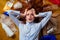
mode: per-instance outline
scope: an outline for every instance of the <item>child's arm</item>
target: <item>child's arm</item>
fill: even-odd
[[[8,10],[10,11],[6,11],[8,12],[10,17],[14,23],[18,26],[20,26],[18,25],[22,23],[15,17],[20,15],[20,11]]]
[[[53,12],[49,11],[47,12],[39,13],[38,16],[40,17],[44,17],[38,24],[39,27],[42,28],[44,27],[51,17],[52,13]]]

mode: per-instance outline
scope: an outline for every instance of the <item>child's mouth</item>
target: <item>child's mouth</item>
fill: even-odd
[[[28,20],[33,20],[31,18]]]

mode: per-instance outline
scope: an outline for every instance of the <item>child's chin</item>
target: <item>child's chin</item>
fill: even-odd
[[[28,22],[34,22],[32,20]]]

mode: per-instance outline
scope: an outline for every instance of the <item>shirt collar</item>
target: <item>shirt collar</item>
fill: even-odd
[[[32,22],[27,22],[26,20],[26,25],[30,25],[30,26],[34,23]]]

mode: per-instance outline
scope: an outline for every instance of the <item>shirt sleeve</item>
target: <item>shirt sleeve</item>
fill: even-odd
[[[20,22],[16,17],[16,16],[20,15],[20,11],[8,10],[10,11],[7,11],[9,15],[9,16],[15,24],[19,27],[19,24],[21,24],[21,20]]]
[[[44,27],[51,17],[52,13],[52,11],[48,11],[48,12],[39,13],[38,16],[43,17],[45,17],[38,23],[38,27],[43,28]]]

